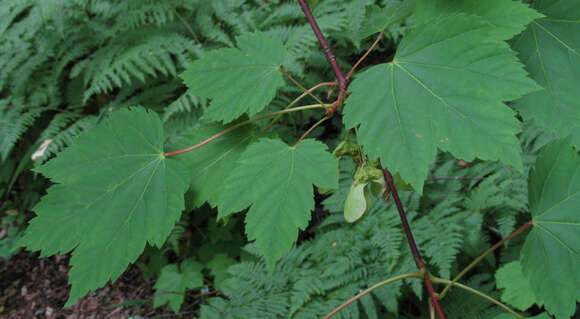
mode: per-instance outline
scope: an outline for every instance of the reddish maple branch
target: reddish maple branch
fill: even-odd
[[[459,280],[470,270],[482,260],[491,253],[501,246],[507,241],[511,239],[519,234],[524,230],[532,225],[534,223],[531,221],[529,221],[523,225],[519,228],[501,240],[484,252],[484,253],[474,260],[457,275],[443,290],[440,295],[440,299],[444,297],[450,288],[452,286]]]
[[[336,103],[332,109],[327,110],[326,114],[332,114],[341,103],[344,98],[346,94],[346,89],[348,85],[348,80],[344,76],[337,62],[335,57],[319,27],[312,13],[305,0],[298,0],[299,3],[304,13],[314,32],[316,37],[321,45],[323,51],[333,71],[338,82],[339,88],[339,94]]]
[[[424,280],[426,286],[433,305],[437,312],[440,319],[445,319],[445,317],[438,302],[438,297],[435,293],[430,280],[428,271],[423,262],[418,249],[405,214],[404,209],[397,192],[392,175],[386,167],[383,171],[384,178],[390,190],[398,210],[405,234],[408,242],[415,262],[417,267],[420,271],[425,271]]]

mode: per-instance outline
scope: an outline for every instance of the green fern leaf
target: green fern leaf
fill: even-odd
[[[370,158],[380,157],[382,164],[411,184],[421,194],[428,168],[435,158],[437,148],[469,161],[477,157],[490,160],[500,160],[521,170],[522,165],[520,145],[515,135],[520,129],[519,123],[510,109],[501,102],[515,99],[538,88],[536,84],[528,78],[505,42],[490,37],[491,26],[473,16],[454,15],[417,28],[403,39],[392,62],[371,67],[353,81],[350,87],[353,93],[347,101],[343,119],[346,127],[353,127],[360,124],[359,138]]]
[[[580,300],[580,271],[580,216],[578,208],[580,207],[580,155],[573,149],[570,138],[556,141],[545,147],[538,157],[535,167],[531,170],[529,180],[529,199],[532,215],[533,228],[527,237],[521,252],[521,261],[523,272],[529,279],[533,290],[538,300],[544,303],[546,310],[558,318],[569,318],[574,314],[576,307],[576,302]]]
[[[210,106],[204,115],[205,118],[222,121],[227,124],[246,112],[252,115],[260,111],[273,99],[278,88],[283,85],[282,73],[278,71],[284,60],[286,53],[281,41],[261,33],[245,34],[237,38],[238,49],[231,48],[214,50],[207,53],[200,59],[191,64],[187,70],[181,76],[186,84],[195,95],[212,98]]]
[[[21,243],[33,251],[42,250],[43,256],[59,253],[66,253],[74,249],[71,261],[72,268],[69,274],[72,287],[67,307],[89,291],[104,285],[108,280],[117,278],[142,252],[147,242],[160,247],[178,219],[184,206],[183,196],[189,184],[185,173],[187,169],[174,159],[166,159],[163,155],[163,134],[161,121],[155,113],[147,112],[144,108],[122,109],[112,114],[105,122],[81,135],[75,144],[62,152],[54,159],[42,166],[37,170],[57,184],[49,188],[47,194],[34,209],[38,216],[32,220]]]
[[[299,229],[305,229],[310,219],[310,213],[314,208],[314,201],[312,191],[312,184],[327,188],[336,188],[338,183],[338,164],[336,159],[326,151],[326,145],[309,138],[290,148],[280,140],[262,139],[249,146],[240,158],[238,168],[231,173],[227,179],[219,203],[218,217],[222,218],[251,206],[246,217],[246,232],[249,240],[256,240],[256,245],[265,258],[269,269],[273,271],[275,263],[282,255],[282,253],[289,250],[297,239]]]

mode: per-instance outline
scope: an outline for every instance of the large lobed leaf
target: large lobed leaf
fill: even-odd
[[[536,298],[530,286],[529,280],[523,275],[521,265],[519,261],[514,261],[504,265],[495,272],[496,283],[497,289],[503,289],[501,300],[509,304],[522,311],[524,311],[536,303]]]
[[[226,178],[236,167],[236,163],[242,153],[246,148],[250,142],[256,138],[254,131],[252,126],[244,126],[226,134],[198,149],[179,155],[179,159],[190,169],[191,175],[191,186],[190,190],[193,194],[193,207],[198,208],[206,202],[215,207],[218,202],[218,198],[221,193]],[[209,124],[193,128],[172,145],[172,149],[182,149],[202,142],[228,128],[218,124]]]
[[[574,146],[580,147],[580,29],[580,1],[574,0],[546,1],[534,1],[534,7],[547,16],[533,22],[514,42],[513,46],[518,53],[528,72],[545,89],[528,95],[515,102],[514,106],[522,115],[526,119],[533,119],[536,124],[560,138],[572,135]]]
[[[519,142],[515,135],[520,131],[520,125],[513,112],[502,102],[516,99],[539,87],[529,78],[506,43],[493,35],[494,26],[473,16],[455,14],[418,27],[403,39],[392,62],[371,67],[356,78],[350,87],[353,93],[347,101],[343,120],[347,127],[360,126],[358,135],[366,153],[371,157],[380,157],[382,164],[411,184],[417,191],[422,192],[422,186],[429,166],[435,158],[437,148],[469,161],[476,157],[486,160],[499,160],[521,170],[522,166]]]
[[[238,48],[224,48],[205,53],[204,57],[192,63],[189,67],[181,76],[186,84],[194,94],[212,99],[210,106],[204,115],[208,119],[222,121],[227,124],[245,113],[252,115],[260,111],[274,98],[276,91],[284,82],[279,68],[285,60],[286,51],[280,39],[267,36],[263,33],[254,33],[250,34],[244,34],[236,38]]]
[[[576,307],[576,302],[580,300],[580,234],[580,156],[571,144],[571,137],[562,140],[558,140],[546,146],[539,156],[529,178],[529,201],[532,214],[533,228],[527,237],[521,252],[521,262],[523,273],[529,278],[531,286],[539,302],[543,302],[547,311],[555,315],[557,319],[564,318],[569,318],[574,314]]]
[[[34,209],[38,216],[32,220],[21,243],[33,251],[42,250],[43,256],[59,253],[66,253],[74,249],[70,262],[72,266],[69,275],[72,288],[67,305],[71,304],[89,291],[102,286],[110,279],[116,279],[142,252],[147,242],[153,245],[162,246],[184,207],[183,195],[188,187],[187,169],[174,159],[165,159],[163,149],[164,138],[161,121],[157,115],[142,108],[118,110],[100,125],[80,136],[75,144],[61,152],[57,157],[37,170],[55,182]]]
[[[338,184],[338,160],[326,151],[326,145],[314,140],[307,139],[295,146],[290,147],[280,140],[263,138],[249,146],[240,158],[238,168],[228,176],[218,206],[218,217],[222,218],[251,206],[246,217],[246,232],[249,240],[256,240],[256,245],[265,258],[268,267],[272,271],[277,260],[292,247],[297,238],[299,229],[305,229],[310,219],[314,204],[312,184],[325,188],[336,188]]]

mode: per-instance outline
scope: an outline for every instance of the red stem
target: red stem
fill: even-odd
[[[332,68],[339,85],[339,93],[337,101],[332,109],[327,110],[326,114],[332,114],[340,104],[344,98],[348,84],[348,82],[345,78],[337,62],[335,57],[326,40],[305,0],[298,0],[299,3],[318,40],[327,59]]]
[[[371,46],[365,53],[355,64],[351,69],[347,75],[345,80],[349,81],[353,73],[356,69],[366,58],[379,42],[384,33],[383,29],[379,34],[374,42]]]
[[[408,242],[416,265],[419,270],[425,270],[424,281],[430,296],[432,302],[437,312],[440,319],[446,319],[438,303],[438,299],[434,291],[426,268],[423,262],[418,249],[406,217],[403,206],[397,192],[392,175],[386,167],[383,171],[383,175],[386,182],[389,187],[398,210],[398,211],[403,227]]]
[[[191,146],[187,148],[172,152],[166,153],[165,152],[164,156],[167,157],[184,153],[191,151],[203,146],[216,139],[223,135],[224,135],[232,131],[241,126],[243,126],[239,124],[248,124],[244,122],[243,122],[236,125],[232,126],[220,132],[201,142],[195,145]]]
[[[435,293],[431,282],[429,277],[429,273],[425,271],[424,278],[425,286],[426,286],[431,299],[430,301],[433,306],[437,312],[438,315],[440,319],[445,319],[445,316],[438,302],[438,297]]]

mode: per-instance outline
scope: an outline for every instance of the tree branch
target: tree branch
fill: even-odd
[[[327,110],[326,114],[332,114],[341,103],[344,98],[346,94],[346,90],[348,83],[341,70],[332,51],[329,46],[313,15],[305,0],[298,0],[299,3],[304,13],[314,32],[316,37],[321,45],[323,51],[333,71],[338,82],[339,88],[339,94],[336,103],[332,109]]]
[[[413,257],[417,267],[420,271],[425,271],[424,281],[434,307],[437,312],[440,319],[445,319],[445,317],[438,302],[438,297],[435,293],[431,283],[427,269],[424,264],[421,257],[412,233],[405,214],[404,209],[397,192],[392,175],[386,167],[383,171],[384,178],[391,192],[399,213],[399,214],[407,240],[409,244]]]

